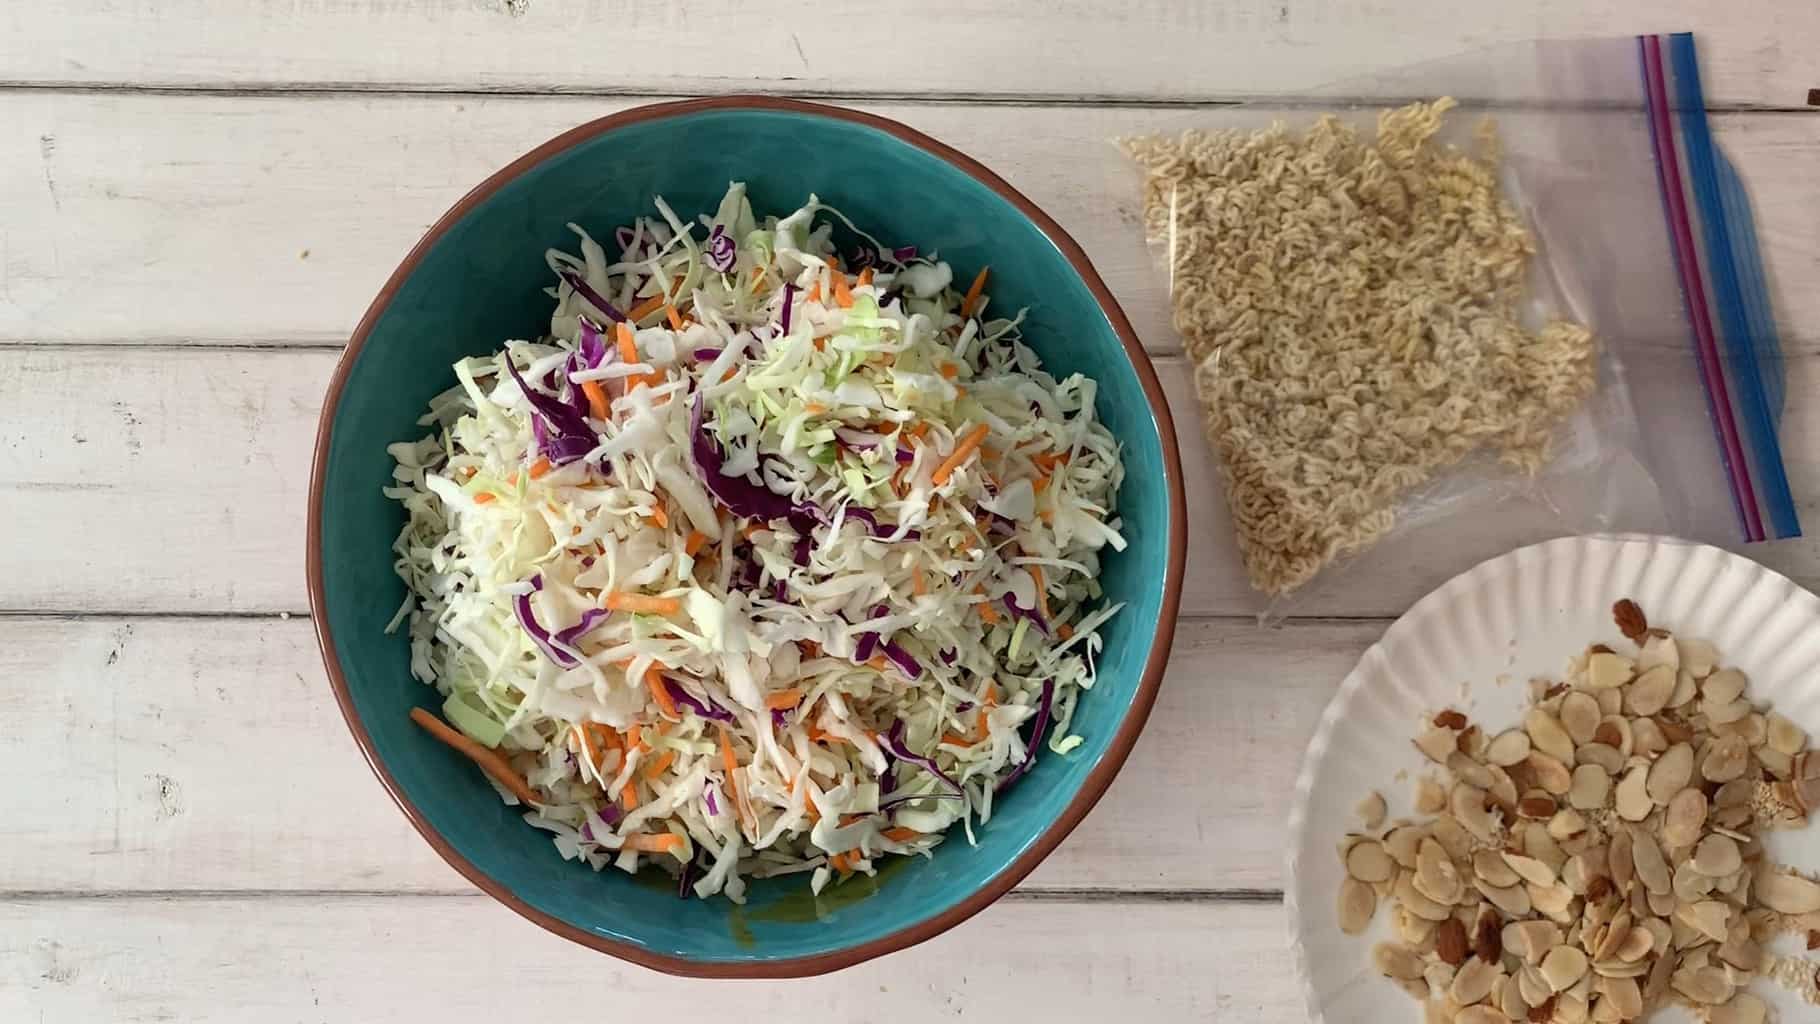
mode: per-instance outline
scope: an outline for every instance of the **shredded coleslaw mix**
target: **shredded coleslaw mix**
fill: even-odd
[[[747,879],[809,871],[814,891],[896,854],[928,854],[950,826],[988,822],[996,798],[1031,767],[1043,745],[1063,756],[1082,741],[1069,730],[1077,699],[1093,686],[1100,626],[1121,607],[1099,600],[1099,552],[1124,547],[1114,507],[1123,472],[1117,442],[1094,417],[1094,382],[1078,375],[1056,381],[1018,337],[1022,317],[988,318],[985,269],[963,290],[940,258],[882,246],[815,198],[788,216],[757,221],[739,183],[712,214],[686,224],[658,197],[655,216],[615,231],[616,259],[578,226],[579,256],[554,249],[550,336],[455,364],[458,385],[431,401],[423,440],[392,445],[396,484],[385,491],[408,511],[395,566],[411,591],[387,630],[409,623],[413,674],[442,693],[445,724],[423,711],[419,722],[484,766],[503,797],[552,834],[563,857],[633,871],[652,861],[678,876],[679,893],[744,901]],[[836,223],[860,239],[857,255],[837,254]]]

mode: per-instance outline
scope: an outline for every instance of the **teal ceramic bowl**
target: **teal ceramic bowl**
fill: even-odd
[[[1131,327],[1076,242],[1006,183],[964,155],[899,124],[847,110],[767,98],[725,98],[644,107],[595,121],[555,138],[489,178],[436,223],[388,281],[353,335],[330,384],[319,426],[309,501],[308,572],[312,611],[326,667],[347,722],[372,768],[417,829],[455,869],[518,913],[573,941],[660,970],[694,977],[782,977],[822,973],[908,946],[959,923],[1014,886],[1085,816],[1126,758],[1152,706],[1172,639],[1184,562],[1183,490],[1175,436],[1156,376]],[[1105,559],[1102,582],[1108,597],[1130,606],[1107,627],[1098,686],[1080,702],[1073,726],[1086,742],[1064,757],[1047,753],[979,831],[977,847],[952,838],[929,859],[903,859],[874,880],[848,882],[812,900],[803,877],[756,882],[748,904],[678,899],[672,887],[561,860],[545,833],[527,827],[467,762],[416,727],[407,714],[440,701],[409,674],[407,641],[382,630],[404,596],[389,551],[404,516],[380,491],[391,479],[386,444],[420,436],[415,421],[430,398],[453,383],[451,362],[548,329],[546,247],[573,244],[569,220],[608,234],[662,195],[679,211],[711,210],[731,179],[746,181],[756,210],[789,211],[812,190],[879,237],[939,250],[963,275],[990,264],[995,306],[1030,309],[1024,335],[1053,371],[1081,371],[1098,380],[1097,412],[1123,444],[1128,470],[1119,505],[1130,547]]]

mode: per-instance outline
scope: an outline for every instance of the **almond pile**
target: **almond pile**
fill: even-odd
[[[1820,885],[1768,861],[1757,835],[1761,830],[1802,827],[1820,802],[1820,766],[1799,726],[1747,699],[1744,673],[1720,666],[1713,645],[1650,628],[1636,603],[1623,600],[1613,610],[1629,652],[1596,644],[1571,662],[1563,682],[1532,681],[1532,702],[1519,727],[1488,734],[1456,709],[1439,712],[1414,743],[1443,775],[1418,779],[1414,802],[1421,819],[1386,822],[1385,802],[1375,793],[1359,806],[1365,830],[1349,835],[1340,848],[1347,875],[1338,899],[1339,925],[1346,934],[1363,934],[1381,903],[1388,903],[1395,939],[1373,947],[1373,966],[1422,1002],[1427,1023],[1631,1022],[1670,1002],[1686,1005],[1711,1024],[1764,1024],[1769,1008],[1743,987],[1755,976],[1779,980],[1815,999],[1814,964],[1769,953],[1763,944],[1777,933],[1820,930]]]

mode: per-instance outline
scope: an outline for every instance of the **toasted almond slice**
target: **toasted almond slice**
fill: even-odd
[[[1677,644],[1681,668],[1698,680],[1703,680],[1714,671],[1717,661],[1716,647],[1708,641],[1699,639],[1687,639],[1677,637]]]
[[[1435,763],[1444,764],[1450,754],[1457,752],[1457,731],[1440,726],[1430,726],[1413,741],[1416,748]]]
[[[1446,807],[1446,794],[1443,788],[1431,778],[1425,776],[1417,781],[1414,799],[1415,810],[1422,814],[1437,814]]]
[[[1752,993],[1738,993],[1726,1004],[1712,1009],[1707,1018],[1709,1024],[1765,1024],[1768,1020],[1768,1007],[1760,998]]]
[[[1741,851],[1737,842],[1724,835],[1712,834],[1701,840],[1693,852],[1692,865],[1700,873],[1712,878],[1729,876],[1736,872],[1743,864]]]
[[[1756,901],[1778,913],[1788,915],[1805,914],[1820,911],[1820,886],[1807,879],[1775,870],[1766,864],[1765,868],[1759,871],[1754,887]]]
[[[1535,778],[1536,785],[1546,792],[1556,796],[1565,796],[1572,787],[1571,770],[1561,760],[1538,750],[1532,752],[1524,763],[1528,766]]]
[[[1656,666],[1641,674],[1625,693],[1626,709],[1634,716],[1652,716],[1662,711],[1669,703],[1675,692],[1678,675],[1674,669],[1666,666]]]
[[[1611,652],[1595,652],[1587,659],[1586,680],[1589,687],[1595,689],[1615,688],[1629,682],[1633,676],[1635,665],[1631,659]]]
[[[1422,977],[1424,965],[1420,957],[1412,950],[1402,945],[1390,943],[1379,943],[1372,950],[1374,964],[1380,973],[1391,978],[1407,980]]]
[[[1502,851],[1501,856],[1505,863],[1524,880],[1537,886],[1552,886],[1557,880],[1556,872],[1547,865],[1539,860],[1507,851]]]
[[[1564,695],[1559,711],[1559,722],[1575,745],[1585,744],[1591,741],[1602,717],[1598,701],[1588,694],[1576,691]]]
[[[1387,806],[1384,797],[1376,791],[1372,791],[1356,805],[1355,812],[1366,830],[1375,830],[1382,825],[1387,814]]]
[[[1701,763],[1701,775],[1709,782],[1725,783],[1741,778],[1751,761],[1749,746],[1745,739],[1734,735],[1715,740],[1709,747]]]
[[[1748,700],[1740,698],[1727,703],[1716,703],[1709,700],[1701,702],[1701,710],[1715,727],[1741,721],[1751,714],[1752,706]]]
[[[1709,808],[1705,793],[1698,788],[1689,787],[1676,794],[1669,802],[1662,824],[1662,835],[1670,847],[1678,849],[1689,846],[1698,841],[1706,822]]]
[[[1528,734],[1534,749],[1556,759],[1564,765],[1572,765],[1574,758],[1575,743],[1563,726],[1554,716],[1539,708],[1531,708],[1526,714],[1524,720],[1524,730]],[[1596,712],[1593,719],[1595,728],[1598,716]]]
[[[1474,873],[1477,878],[1495,886],[1504,887],[1515,885],[1521,881],[1521,877],[1505,860],[1510,854],[1492,850],[1479,850],[1473,856]]]
[[[1599,810],[1604,808],[1611,789],[1611,777],[1605,769],[1596,764],[1581,764],[1574,769],[1572,777],[1573,781],[1568,797],[1570,806],[1580,810]]]
[[[1628,931],[1616,952],[1617,958],[1626,962],[1638,962],[1652,950],[1654,943],[1654,936],[1650,929],[1643,927],[1633,927]]]
[[[1502,971],[1498,966],[1473,956],[1459,968],[1448,991],[1449,997],[1463,1006],[1469,1006],[1480,1002],[1488,996],[1502,979]]]
[[[1350,935],[1362,934],[1368,927],[1375,913],[1377,897],[1371,886],[1351,877],[1341,883],[1338,905],[1338,922],[1343,933]]]
[[[1570,945],[1560,945],[1549,951],[1541,961],[1540,972],[1553,992],[1560,993],[1571,987],[1587,973],[1589,962],[1584,952]]]
[[[1723,902],[1715,900],[1706,900],[1680,906],[1675,912],[1675,921],[1684,924],[1715,942],[1723,942],[1728,934],[1732,908]]]
[[[1419,849],[1416,869],[1413,882],[1415,889],[1439,904],[1450,905],[1457,904],[1464,893],[1464,883],[1456,866],[1441,845],[1432,838],[1423,841]]]
[[[1687,742],[1679,742],[1667,749],[1652,765],[1646,788],[1657,806],[1666,806],[1672,797],[1687,786],[1692,777],[1694,753],[1692,748]]]
[[[1708,1006],[1720,1004],[1730,1000],[1735,992],[1735,987],[1721,968],[1707,966],[1690,970],[1684,969],[1675,972],[1671,982],[1674,989],[1693,1003]]]
[[[1805,749],[1808,738],[1806,733],[1787,718],[1778,713],[1772,712],[1766,718],[1767,732],[1767,742],[1772,749],[1791,757]]]
[[[1707,703],[1719,705],[1728,704],[1738,699],[1745,691],[1747,680],[1743,673],[1735,668],[1727,668],[1715,672],[1705,680],[1701,686],[1701,696]]]
[[[1656,894],[1666,894],[1671,892],[1671,876],[1656,839],[1646,831],[1635,831],[1631,836],[1636,877],[1641,880],[1650,892]]]
[[[1645,765],[1636,765],[1625,774],[1615,788],[1614,804],[1618,814],[1626,820],[1634,822],[1641,821],[1653,811],[1655,806],[1646,789],[1648,769]]]
[[[1521,730],[1511,729],[1500,734],[1490,742],[1486,750],[1486,760],[1490,763],[1504,768],[1523,762],[1529,755],[1532,749],[1529,736]]]

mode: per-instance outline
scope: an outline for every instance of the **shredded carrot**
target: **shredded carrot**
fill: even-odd
[[[837,822],[838,827],[846,828],[863,820],[870,816],[867,814],[853,813],[840,816]]]
[[[983,442],[989,431],[989,426],[983,423],[976,426],[960,439],[952,452],[935,471],[931,481],[938,486],[946,482],[952,474]]]
[[[1045,524],[1053,524],[1054,518],[1054,510],[1051,508],[1045,508],[1038,511],[1038,516]]]
[[[882,672],[887,671],[888,663],[886,659],[883,655],[875,655],[865,663],[870,667],[877,671]]]
[[[1060,638],[1065,640],[1071,639],[1074,634],[1074,629],[1070,624],[1064,623],[1057,626],[1057,633]]]
[[[983,290],[989,271],[989,267],[983,267],[976,276],[965,294],[960,310],[960,315],[964,318],[972,315],[973,309]]]
[[[663,714],[668,718],[680,720],[681,715],[664,682],[661,666],[654,664],[647,669],[645,680],[647,687]]]
[[[726,782],[734,797],[736,808],[742,824],[751,817],[751,812],[737,779],[736,774],[738,763],[730,743],[727,730],[723,725],[718,731],[719,744]]]
[[[820,812],[813,800],[809,798],[805,798],[804,805],[804,811],[806,816],[813,822],[819,822],[821,818]]]
[[[529,475],[531,479],[540,479],[551,471],[552,465],[547,457],[541,456],[533,462],[528,471]]]
[[[806,301],[815,302],[819,301],[821,297],[821,286],[818,279],[811,287],[806,297]]]
[[[685,553],[692,557],[698,554],[708,540],[707,535],[697,530],[692,530],[685,540],[684,545]]]
[[[971,747],[975,741],[951,732],[945,734],[940,742],[944,745],[959,747]]]
[[[763,279],[766,268],[761,265],[753,268],[752,280],[756,282]]]
[[[589,380],[582,383],[581,387],[589,405],[590,415],[597,420],[606,420],[611,418],[610,407],[610,402],[601,382]]]
[[[1047,595],[1045,579],[1040,566],[1032,564],[1027,567],[1034,580],[1039,611],[1045,621],[1051,619]]]
[[[853,297],[848,283],[845,274],[836,272],[831,275],[832,289],[835,302],[840,308],[850,308],[853,304]]]
[[[497,499],[497,495],[491,492],[479,492],[474,495],[473,499],[476,504],[487,504]]]
[[[512,486],[516,486],[518,482],[518,473],[514,471],[507,475],[506,480],[507,484]]]
[[[683,840],[680,836],[668,832],[653,834],[633,834],[626,837],[621,849],[629,849],[637,852],[654,853],[670,853],[681,847]]]
[[[800,689],[793,688],[769,694],[766,699],[767,708],[778,710],[786,710],[797,707],[802,700],[804,695]]]
[[[588,722],[583,725],[584,733],[591,734],[598,731],[604,749],[623,747],[623,741],[619,734],[609,726],[603,723],[595,722]]]
[[[805,722],[805,730],[809,739],[813,742],[823,742],[829,739],[829,734],[814,721]]]
[[[922,837],[924,834],[908,827],[898,826],[885,830],[881,833],[882,837],[890,841],[900,843],[911,842]]]
[[[821,645],[814,640],[798,640],[799,647],[803,653],[810,657],[820,657],[822,653]]]
[[[621,322],[616,325],[615,340],[621,360],[627,363],[638,363],[639,359],[633,331],[630,325],[625,322]]]
[[[927,594],[928,590],[926,576],[920,569],[913,572],[912,579],[912,591],[915,596],[923,596]]]
[[[1060,452],[1048,451],[1031,456],[1031,462],[1046,472],[1052,472],[1058,464],[1063,464],[1069,461],[1070,456],[1068,452]]]
[[[994,625],[998,623],[999,619],[999,615],[991,606],[990,601],[980,603],[975,606],[979,613],[981,619],[988,625]]]
[[[684,324],[680,315],[672,304],[664,307],[666,318],[673,330],[680,331],[684,329]]]
[[[844,879],[853,874],[855,870],[854,864],[857,858],[857,850],[834,855],[830,860],[830,864],[836,868]]]
[[[745,539],[750,540],[758,533],[767,530],[769,526],[754,523],[756,524],[748,524],[741,528],[741,534]]]
[[[958,367],[952,363],[943,363],[940,368],[939,372],[944,379],[953,380],[958,376]]]
[[[1032,485],[1035,493],[1040,494],[1044,492],[1050,485],[1053,479],[1048,475],[1042,475],[1035,478]]]
[[[643,771],[643,777],[647,779],[655,778],[669,768],[675,762],[676,754],[674,750],[666,750],[661,756],[647,765]]]
[[[647,752],[650,748],[643,739],[641,726],[635,724],[628,727],[627,734],[627,743],[628,749],[634,749]]]
[[[653,509],[648,518],[660,529],[667,529],[669,522],[669,518],[667,512],[661,505],[656,505]]]
[[[862,270],[858,276],[857,281],[857,286],[863,287],[871,284],[874,276],[873,268],[867,267]]]
[[[813,401],[804,403],[804,411],[812,415],[819,415],[824,414],[828,411],[828,407],[822,403]]]
[[[930,428],[928,422],[919,422],[909,429],[908,433],[913,437],[920,440],[924,438]]]
[[[608,610],[660,615],[675,615],[681,612],[681,601],[675,598],[657,597],[621,591],[609,591],[605,596],[605,606]]]
[[[542,803],[523,778],[515,771],[501,754],[482,745],[451,727],[424,707],[414,707],[410,713],[411,719],[436,738],[468,758],[527,805]]]

